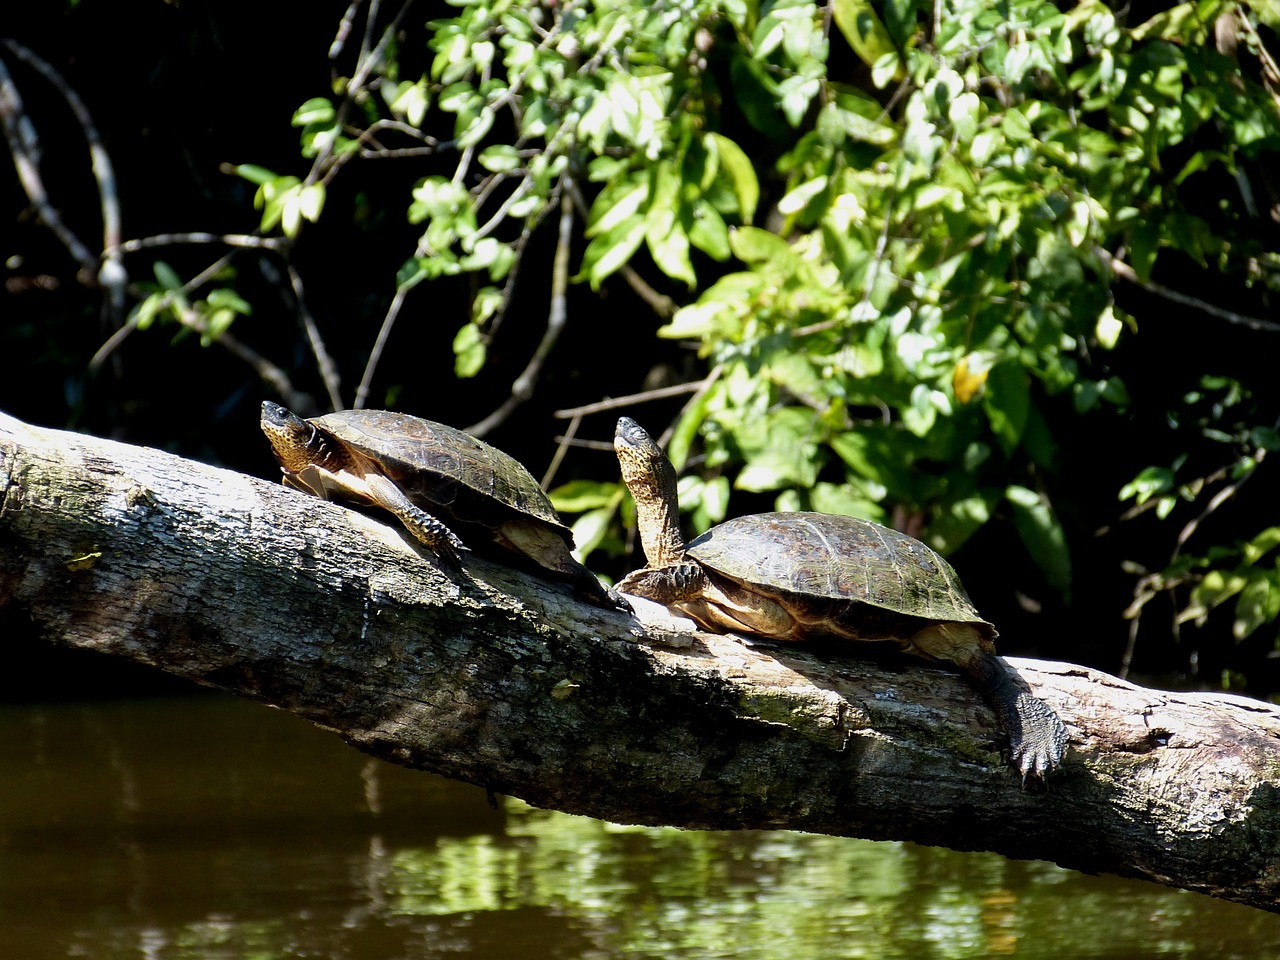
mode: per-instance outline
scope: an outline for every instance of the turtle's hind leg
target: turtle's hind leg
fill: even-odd
[[[1066,728],[1054,710],[1030,692],[1003,659],[996,654],[983,651],[963,666],[995,711],[1009,738],[1011,760],[1025,781],[1029,774],[1043,778],[1060,764],[1066,751],[1068,736]]]
[[[968,623],[937,622],[922,629],[906,642],[908,648],[923,656],[954,663],[964,671],[993,709],[1009,738],[1011,761],[1025,780],[1029,774],[1042,778],[1059,765],[1065,753],[1068,740],[1066,728],[1051,707],[1031,693],[1012,668],[996,653],[990,639]]]

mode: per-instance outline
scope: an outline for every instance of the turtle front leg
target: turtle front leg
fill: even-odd
[[[699,598],[706,585],[706,576],[702,567],[696,563],[682,562],[660,567],[647,567],[636,570],[624,577],[618,584],[617,589],[621,592],[648,599],[666,605],[672,605]]]
[[[456,559],[458,554],[469,551],[468,547],[441,521],[415,504],[390,480],[379,475],[365,477],[366,485],[378,506],[394,514],[418,540],[445,557]]]

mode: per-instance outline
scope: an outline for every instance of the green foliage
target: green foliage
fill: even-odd
[[[1177,547],[1166,566],[1146,578],[1152,592],[1171,592],[1177,605],[1174,623],[1204,627],[1215,609],[1230,610],[1230,636],[1238,644],[1280,617],[1280,557],[1274,552],[1280,544],[1280,527],[1268,524],[1246,539],[1191,549],[1200,540],[1193,539],[1203,523],[1239,493],[1243,485],[1254,478],[1267,454],[1280,449],[1280,436],[1275,427],[1254,424],[1250,393],[1243,384],[1225,377],[1203,377],[1195,390],[1189,391],[1171,417],[1173,424],[1222,447],[1227,452],[1216,459],[1226,464],[1204,476],[1185,477],[1188,457],[1181,455],[1169,466],[1147,466],[1119,492],[1122,501],[1132,500],[1137,510],[1151,506],[1162,521],[1188,515],[1176,538]]]
[[[208,346],[228,331],[236,317],[252,315],[252,306],[229,286],[213,287],[202,297],[192,297],[177,273],[164,261],[158,260],[152,265],[156,283],[139,283],[139,291],[143,296],[130,312],[130,321],[138,330],[145,330],[160,321],[179,324],[175,339],[183,338],[193,331],[198,331],[202,346]],[[219,279],[229,282],[235,278],[231,271],[223,271]]]
[[[1182,200],[1213,169],[1280,144],[1276,107],[1262,87],[1240,82],[1237,66],[1206,45],[1220,3],[1186,4],[1130,29],[1100,2],[1087,2],[1066,13],[1044,0],[1020,0],[994,8],[979,0],[951,2],[930,30],[924,5],[886,4],[882,11],[852,0],[832,5],[839,33],[882,86],[902,74],[898,110],[885,110],[873,89],[851,87],[825,75],[826,46],[814,40],[823,10],[803,4],[778,5],[742,43],[741,55],[768,59],[773,90],[809,90],[803,109],[781,106],[795,144],[779,161],[781,230],[735,229],[729,246],[743,268],[718,279],[675,316],[662,335],[697,339],[720,377],[703,402],[684,414],[703,436],[708,468],[730,470],[736,490],[777,492],[778,507],[836,509],[878,519],[905,511],[925,519],[927,540],[951,551],[996,513],[1007,515],[1047,582],[1066,596],[1072,585],[1072,560],[1051,484],[1060,453],[1047,425],[1046,407],[1067,392],[1081,415],[1123,410],[1130,401],[1124,382],[1095,362],[1133,327],[1112,298],[1111,250],[1126,251],[1139,280],[1147,280],[1167,250],[1207,268],[1240,272],[1247,247],[1211,227]],[[1131,492],[1167,497],[1160,473],[1144,473]],[[768,25],[784,20],[798,31],[790,44]],[[743,110],[764,134],[772,131],[757,110]]]
[[[356,166],[406,153],[423,159],[397,213],[412,225],[416,243],[397,256],[396,292],[443,277],[465,278],[470,304],[439,336],[452,344],[456,376],[476,377],[491,360],[490,338],[509,312],[530,238],[558,236],[555,285],[574,280],[595,291],[634,273],[681,304],[658,334],[694,343],[713,376],[672,426],[670,450],[694,530],[760,504],[854,514],[916,530],[938,550],[952,553],[990,522],[1012,532],[1045,586],[1066,599],[1078,590],[1076,561],[1087,522],[1061,468],[1098,452],[1078,445],[1090,425],[1152,415],[1122,354],[1159,344],[1161,317],[1116,295],[1137,288],[1220,323],[1226,311],[1178,291],[1184,277],[1261,301],[1280,289],[1280,259],[1262,197],[1245,190],[1250,173],[1275,167],[1280,117],[1260,25],[1274,24],[1274,4],[1193,0],[1131,23],[1128,5],[1040,0],[830,0],[661,0],[528,4],[508,0],[457,0],[424,25],[411,6],[381,41],[371,32],[351,70],[292,114],[309,170],[283,174],[248,164],[233,169],[255,185],[261,229],[285,246],[336,214],[334,180]],[[1244,385],[1208,379],[1175,411],[1182,430],[1167,446],[1147,425],[1146,462],[1091,477],[1172,545],[1147,584],[1178,592],[1180,623],[1206,623],[1230,608],[1237,638],[1275,622],[1280,586],[1271,543],[1275,516],[1218,537],[1198,521],[1221,507],[1215,497],[1256,473],[1279,439],[1273,417],[1243,409]],[[138,327],[179,314],[212,339],[249,308],[220,277],[200,299],[162,266],[134,314]],[[617,518],[630,508],[613,477],[555,491],[584,553],[621,547]],[[644,339],[606,316],[611,343]],[[1217,49],[1222,24],[1236,26],[1239,51]]]

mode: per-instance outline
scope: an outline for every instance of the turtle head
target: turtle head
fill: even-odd
[[[636,503],[638,529],[648,564],[652,567],[665,566],[679,562],[684,555],[684,540],[680,533],[676,471],[667,456],[646,431],[630,418],[622,417],[617,422],[614,445],[620,465],[622,478]]]
[[[295,474],[304,467],[323,459],[325,447],[323,435],[314,425],[294,414],[286,408],[270,401],[263,401],[261,408],[260,426],[271,444],[274,453],[286,475]]]

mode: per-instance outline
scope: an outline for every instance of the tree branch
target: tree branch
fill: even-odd
[[[286,709],[338,733],[363,751],[555,808],[611,820],[701,828],[775,828],[988,850],[1175,885],[1280,912],[1280,752],[1280,708],[1231,696],[1156,692],[1073,665],[1014,661],[1027,683],[1063,717],[1072,732],[1072,751],[1047,788],[1023,787],[998,754],[1003,739],[988,708],[958,675],[915,662],[854,660],[847,645],[810,652],[691,632],[640,601],[642,621],[585,605],[551,583],[472,557],[452,571],[419,552],[396,527],[260,480],[142,448],[34,427],[0,415],[0,640],[27,619],[51,641],[121,656]]]

